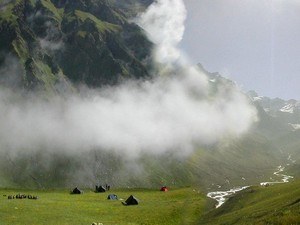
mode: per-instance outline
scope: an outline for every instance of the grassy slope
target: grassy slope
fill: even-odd
[[[71,81],[79,83],[83,82],[93,86],[100,86],[106,84],[115,84],[119,78],[128,77],[139,77],[149,76],[144,59],[150,55],[151,44],[138,27],[131,24],[123,13],[103,1],[99,4],[95,1],[91,1],[89,5],[66,3],[66,12],[64,7],[58,8],[53,0],[43,0],[39,1],[33,0],[26,1],[16,0],[5,3],[0,1],[0,40],[0,58],[0,65],[4,58],[4,52],[11,52],[16,59],[20,60],[23,71],[21,79],[23,86],[31,90],[35,88],[46,91],[47,95],[59,91],[56,84],[67,78]],[[75,69],[73,64],[78,65]],[[134,44],[130,46],[129,42]]]
[[[295,181],[287,184],[282,184],[266,187],[252,187],[244,191],[229,199],[228,202],[218,209],[212,211],[205,215],[200,224],[250,224],[257,224],[255,225],[264,224],[300,224],[300,188],[299,190],[300,181]]]
[[[58,9],[54,6],[52,2],[48,0],[42,0],[41,2],[46,9],[53,14],[53,19],[54,19],[60,24],[62,21],[63,13],[63,9]]]
[[[225,142],[208,150],[200,149],[191,156],[189,162],[196,177],[196,181],[203,187],[211,188],[212,190],[216,190],[216,184],[220,185],[224,188],[230,188],[241,185],[243,186],[255,184],[264,181],[270,177],[277,166],[284,163],[288,155],[282,155],[276,147],[265,138],[254,133],[250,133],[243,138],[233,141]]]
[[[282,149],[286,150],[291,154],[293,159],[296,160],[300,159],[300,137],[300,131],[298,130],[296,130],[280,137],[278,139],[274,140]]]
[[[16,21],[17,17],[12,13],[12,11],[15,3],[16,4],[20,2],[20,0],[17,0],[14,4],[10,3],[4,4],[5,5],[1,8],[0,13],[1,11],[0,22],[5,21],[10,22],[14,25],[16,25]],[[3,4],[0,0],[0,7]]]
[[[101,223],[106,225],[145,224],[193,224],[199,217],[204,208],[205,198],[203,194],[198,194],[190,188],[172,190],[166,193],[155,190],[118,190],[111,192],[116,194],[121,198],[125,199],[132,194],[140,200],[139,206],[130,206],[126,207],[121,204],[121,201],[112,201],[106,200],[108,193],[95,193],[91,191],[87,191],[82,195],[70,195],[67,190],[61,191],[38,191],[3,189],[0,190],[0,219],[0,224],[48,224],[73,224],[90,224],[94,222]],[[8,200],[4,195],[10,195],[19,193],[20,192],[26,194],[39,195],[39,200],[19,199]]]
[[[95,23],[97,28],[100,33],[109,32],[117,32],[121,31],[121,27],[120,27],[117,25],[102,21],[93,15],[89,13],[78,10],[76,10],[75,13],[76,16],[84,22],[87,19],[89,19]]]
[[[116,193],[120,198],[125,199],[132,194],[139,198],[140,202],[139,206],[132,206],[126,207],[122,205],[120,201],[112,201],[106,200],[108,193],[95,193],[87,189],[83,195],[70,195],[67,190],[56,190],[38,191],[26,190],[4,189],[0,189],[0,219],[0,224],[73,224],[89,224],[96,222],[106,224],[120,225],[131,224],[202,224],[270,224],[299,224],[300,218],[299,208],[300,206],[300,181],[296,181],[288,184],[281,184],[268,187],[252,187],[229,199],[223,206],[217,209],[210,208],[206,215],[204,213],[208,206],[212,207],[211,201],[206,199],[203,194],[199,194],[190,188],[172,190],[166,193],[155,190],[116,190],[110,193]],[[19,199],[8,200],[5,195],[20,193],[39,195],[39,200]]]
[[[274,140],[274,143],[282,149],[282,150],[291,154],[291,159],[295,161],[295,163],[289,167],[287,169],[287,173],[293,176],[300,177],[300,131],[298,130],[294,131],[292,131],[289,133],[278,138]]]

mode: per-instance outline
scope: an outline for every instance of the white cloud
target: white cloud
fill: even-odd
[[[247,130],[256,116],[256,110],[248,104],[246,97],[234,90],[227,90],[223,92],[214,100],[203,99],[202,92],[197,92],[197,83],[189,79],[182,80],[172,77],[163,79],[159,78],[152,82],[124,84],[118,87],[85,93],[88,97],[71,96],[66,98],[60,98],[50,101],[45,101],[38,98],[23,98],[12,101],[13,97],[2,91],[0,102],[1,109],[0,120],[1,124],[0,133],[0,144],[10,149],[31,149],[38,150],[39,148],[51,150],[82,151],[97,148],[116,151],[128,155],[135,155],[141,152],[161,153],[172,150],[178,150],[190,152],[193,148],[194,144],[211,143],[226,136],[239,135]]]
[[[162,65],[166,64],[169,72],[167,76],[158,76],[150,81],[138,82],[134,81],[125,83],[121,85],[98,90],[85,90],[80,94],[54,98],[46,101],[38,97],[17,97],[4,91],[0,91],[0,144],[4,149],[23,150],[34,150],[43,149],[48,150],[83,151],[93,149],[102,149],[115,151],[128,156],[137,156],[140,152],[158,154],[168,151],[179,151],[186,154],[192,151],[196,145],[213,143],[225,137],[237,136],[247,131],[256,117],[256,109],[249,104],[247,98],[234,87],[220,87],[218,93],[214,96],[209,95],[209,86],[206,76],[180,57],[181,53],[177,46],[182,37],[184,29],[185,8],[181,0],[160,1],[153,4],[144,15],[140,16],[141,23],[152,39],[157,43],[156,52],[156,60]]]
[[[178,48],[176,47],[182,39],[185,30],[184,23],[186,16],[186,10],[183,1],[179,0],[166,0],[162,1],[156,1],[151,5],[149,7],[145,13],[140,16],[138,23],[141,26],[146,30],[149,37],[157,46],[155,49],[155,56],[158,62],[163,63],[167,63],[176,61],[180,58],[181,54]]]

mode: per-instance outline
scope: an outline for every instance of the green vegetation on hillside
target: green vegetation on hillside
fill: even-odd
[[[52,0],[41,0],[41,2],[46,9],[53,14],[53,17],[52,18],[56,19],[58,23],[61,23],[63,15],[63,9],[57,9],[51,1]]]
[[[0,10],[0,23],[6,22],[10,22],[11,24],[16,25],[17,22],[16,21],[18,17],[13,13],[14,8],[15,4],[19,4],[21,1],[22,0],[18,0],[14,2],[16,3],[7,2],[2,5],[0,1],[0,5],[1,7]]]
[[[227,188],[229,189],[236,186],[246,186],[255,184],[267,180],[273,172],[277,166],[283,163],[287,156],[283,153],[266,138],[256,133],[249,132],[245,136],[232,140],[225,140],[214,146],[204,148],[200,148],[191,155],[187,163],[194,176],[194,181],[202,187],[206,187],[209,190],[218,190],[218,185],[222,186],[222,189]]]
[[[83,22],[88,19],[92,20],[96,25],[100,33],[109,32],[117,32],[121,31],[121,27],[117,25],[106,22],[104,22],[100,20],[91,14],[89,13],[84,12],[77,10],[75,10],[75,15]]]
[[[224,205],[217,209],[213,209],[201,219],[201,224],[210,224],[229,225],[233,224],[254,225],[262,225],[269,224],[276,225],[299,224],[300,218],[299,207],[300,209],[300,180],[285,184],[278,184],[267,187],[251,187],[237,194],[229,199]]]
[[[93,87],[117,83],[125,78],[149,77],[150,59],[152,45],[143,32],[141,28],[135,24],[117,7],[111,5],[108,1],[100,0],[86,1],[88,0],[76,1],[39,0],[33,1],[28,0],[24,1],[17,0],[8,2],[0,3],[0,69],[8,56],[20,62],[22,70],[19,76],[21,83],[21,88],[32,90],[37,88],[48,93],[59,92],[57,83],[68,80],[73,84],[83,83]]]

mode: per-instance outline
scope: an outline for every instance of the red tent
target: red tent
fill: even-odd
[[[164,192],[168,191],[168,188],[166,186],[162,186],[164,187],[161,187],[160,191],[164,191]]]

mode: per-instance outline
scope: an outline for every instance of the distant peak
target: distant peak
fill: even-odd
[[[205,73],[209,73],[208,72],[201,63],[198,63],[197,66],[200,71]]]

